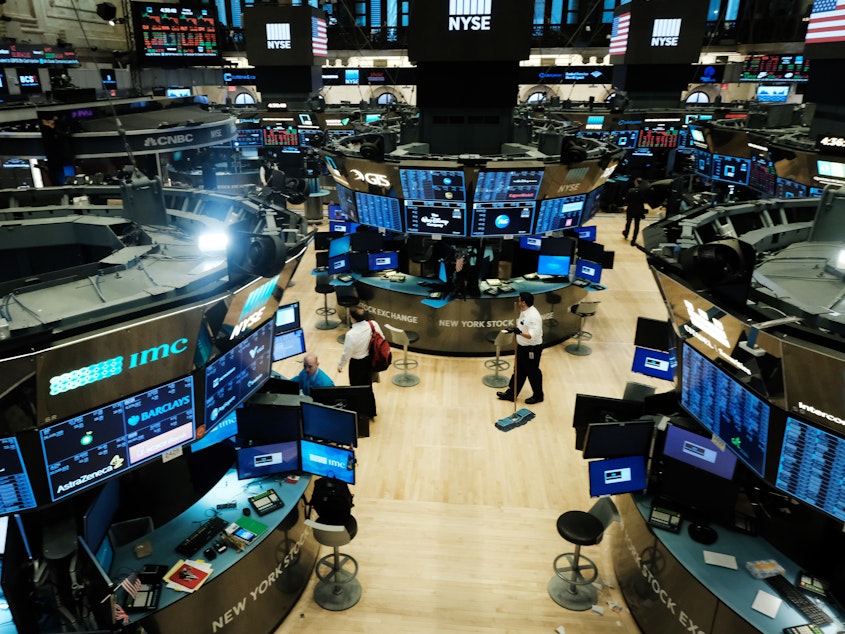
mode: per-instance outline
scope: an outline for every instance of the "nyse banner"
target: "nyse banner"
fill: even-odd
[[[102,404],[116,401],[169,380],[188,375],[193,369],[194,350],[203,314],[202,307],[195,307],[70,343],[53,347],[38,354],[36,358],[36,372],[38,423],[42,424],[66,418],[82,411],[90,410]]]
[[[636,64],[693,64],[698,61],[706,26],[707,0],[702,0],[633,0],[617,8],[617,17],[624,15],[628,16],[626,23],[627,47],[611,47],[611,61],[615,63]]]
[[[262,278],[251,283],[236,292],[222,324],[221,330],[227,339],[233,342],[249,334],[258,326],[266,321],[277,310],[284,289],[279,285],[281,274],[271,278]]]

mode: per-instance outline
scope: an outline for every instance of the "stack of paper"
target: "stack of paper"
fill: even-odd
[[[167,587],[178,591],[189,592],[194,592],[199,588],[212,573],[212,566],[206,562],[191,560],[179,560],[163,577]]]

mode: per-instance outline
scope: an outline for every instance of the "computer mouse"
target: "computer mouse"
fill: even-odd
[[[251,509],[247,507],[242,510],[244,516],[250,516],[251,514]]]
[[[204,555],[208,561],[215,559],[217,555],[217,553],[214,548],[210,547],[209,547],[204,550]]]

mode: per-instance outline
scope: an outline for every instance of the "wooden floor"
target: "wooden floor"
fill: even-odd
[[[572,549],[556,534],[556,518],[565,510],[590,508],[586,463],[573,446],[572,413],[576,393],[621,397],[628,379],[668,389],[670,384],[631,373],[636,316],[666,319],[666,310],[641,251],[621,238],[624,216],[601,213],[596,219],[599,241],[616,252],[615,268],[604,273],[603,282],[609,289],[591,295],[602,302],[586,329],[593,332],[591,356],[572,356],[560,345],[545,350],[542,359],[546,402],[529,407],[537,416],[526,425],[503,433],[493,423],[513,412],[513,405],[496,399],[495,390],[483,386],[484,358],[455,358],[417,354],[420,385],[404,389],[391,384],[392,368],[375,387],[379,416],[371,426],[371,437],[360,440],[354,514],[360,526],[356,539],[343,549],[359,561],[363,597],[357,605],[343,612],[327,612],[316,605],[312,596],[314,579],[277,633],[490,633],[549,634],[562,624],[568,634],[602,633],[635,634],[639,632],[627,608],[618,613],[571,612],[556,605],[546,592],[555,556]],[[341,385],[348,383],[346,374],[335,371],[342,347],[335,339],[342,330],[320,331],[314,328],[322,296],[314,294],[313,251],[308,252],[282,302],[300,300],[308,350],[318,352],[322,368]],[[606,585],[599,593],[599,603],[608,609],[608,601],[624,605],[616,585],[608,544],[617,537],[618,524],[609,530],[602,544],[583,551],[596,561]],[[289,377],[300,369],[300,357],[277,363],[276,370]],[[519,401],[531,394],[527,383]]]

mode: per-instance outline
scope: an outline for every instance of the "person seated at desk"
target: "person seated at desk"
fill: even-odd
[[[310,396],[311,387],[331,387],[335,385],[331,377],[319,368],[319,362],[316,354],[312,352],[307,352],[303,359],[303,370],[293,379],[298,382],[300,386],[300,390],[303,395]]]

